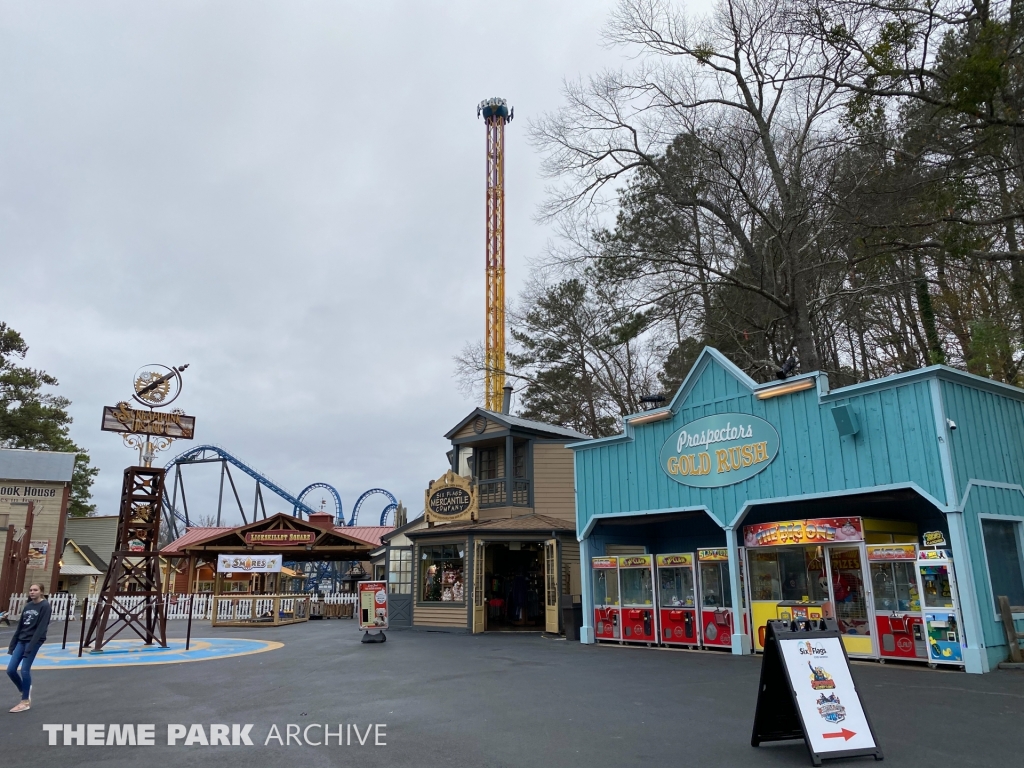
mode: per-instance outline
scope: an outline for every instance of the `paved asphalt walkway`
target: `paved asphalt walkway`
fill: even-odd
[[[717,653],[588,646],[526,634],[463,635],[413,631],[389,632],[387,644],[362,645],[352,621],[335,620],[256,630],[194,627],[195,637],[237,637],[283,642],[284,647],[257,654],[193,663],[140,667],[40,670],[35,673],[33,710],[16,716],[5,711],[18,700],[13,685],[0,678],[0,705],[0,764],[7,768],[112,768],[164,764],[186,767],[373,766],[429,768],[440,766],[559,766],[587,768],[809,766],[803,743],[750,748],[749,741],[761,657],[739,658]],[[854,675],[886,756],[883,766],[1016,766],[1024,764],[1024,673],[1004,671],[982,676],[893,665],[855,664]],[[51,748],[43,724],[155,724],[156,746],[65,746],[60,732]],[[355,724],[367,743],[342,746],[263,745],[275,724],[284,740],[289,724],[303,728],[313,723]],[[208,738],[211,724],[248,725],[254,746],[183,746],[167,747],[168,725],[202,725]],[[365,726],[380,723],[386,746],[374,747]],[[859,758],[836,765],[871,765],[873,761]],[[307,729],[311,741],[321,740],[322,728]],[[169,623],[175,637],[185,631],[182,622]],[[5,647],[10,633],[0,629],[0,641]],[[50,639],[59,638],[59,625],[54,623]]]

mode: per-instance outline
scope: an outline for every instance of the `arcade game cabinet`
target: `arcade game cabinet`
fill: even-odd
[[[656,555],[659,588],[658,597],[658,605],[661,633],[661,642],[666,645],[684,645],[692,647],[699,647],[699,621],[695,599],[694,554],[690,553]]]

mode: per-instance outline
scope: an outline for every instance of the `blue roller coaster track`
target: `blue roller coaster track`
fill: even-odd
[[[220,446],[207,444],[193,447],[168,461],[164,468],[169,479],[173,469],[174,475],[169,484],[165,482],[164,501],[164,515],[169,528],[175,537],[180,535],[178,522],[187,527],[191,525],[181,470],[181,466],[206,463],[221,463],[220,491],[217,509],[217,520],[219,525],[222,511],[225,479],[227,479],[243,521],[250,522],[241,502],[229,465],[233,466],[256,481],[251,520],[256,521],[260,509],[267,516],[263,496],[264,488],[291,505],[293,515],[301,519],[304,514],[309,515],[317,511],[302,501],[309,493],[318,488],[328,491],[335,502],[337,525],[355,526],[363,502],[369,497],[376,494],[384,495],[390,501],[381,514],[380,525],[385,525],[388,514],[396,511],[397,501],[391,493],[381,488],[374,488],[363,493],[356,501],[349,520],[345,521],[340,494],[332,485],[320,482],[310,484],[296,497],[262,473],[239,459]],[[177,507],[179,490],[181,497],[181,511]]]

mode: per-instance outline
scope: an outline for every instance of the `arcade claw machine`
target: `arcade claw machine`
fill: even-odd
[[[917,559],[917,549],[916,544],[892,543],[870,545],[866,547],[874,598],[874,612],[881,659],[927,660],[928,655],[921,609],[920,595],[915,566]]]
[[[622,642],[655,644],[658,639],[658,630],[654,599],[654,559],[652,555],[618,556],[621,602]]]
[[[720,647],[731,648],[732,636],[734,632],[728,557],[728,548],[698,550],[698,559],[701,609],[700,622],[703,643],[704,647]]]
[[[658,596],[658,608],[662,643],[666,645],[683,645],[694,647],[699,646],[699,620],[695,598],[694,556],[691,552],[682,554],[668,554],[656,556],[659,589]]]
[[[594,606],[594,620],[595,636],[597,640],[620,640],[620,621],[618,567],[617,557],[612,556],[592,558],[592,567]]]
[[[917,567],[925,633],[928,646],[928,661],[931,666],[942,664],[963,665],[963,647],[965,643],[960,622],[960,611],[951,552],[943,549],[922,549],[918,555]]]

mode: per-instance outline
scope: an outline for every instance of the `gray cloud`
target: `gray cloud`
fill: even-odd
[[[450,358],[468,341],[483,337],[483,271],[484,127],[474,116],[478,100],[495,94],[509,98],[518,118],[507,131],[509,292],[513,295],[552,232],[532,220],[544,192],[537,157],[526,143],[526,118],[559,106],[561,81],[620,62],[620,54],[600,47],[599,33],[611,2],[584,2],[450,3],[229,2],[0,4],[0,318],[22,332],[31,346],[30,362],[59,376],[61,393],[73,399],[74,439],[90,450],[102,473],[95,489],[100,514],[116,512],[121,470],[133,457],[115,436],[98,432],[101,407],[126,397],[132,372],[144,362],[191,363],[180,405],[197,417],[197,442],[217,442],[296,492],[313,480],[335,484],[348,507],[367,488],[382,485],[419,511],[426,481],[444,471],[445,431],[474,406],[457,392]],[[216,471],[192,469],[189,504],[208,513],[215,503]]]

